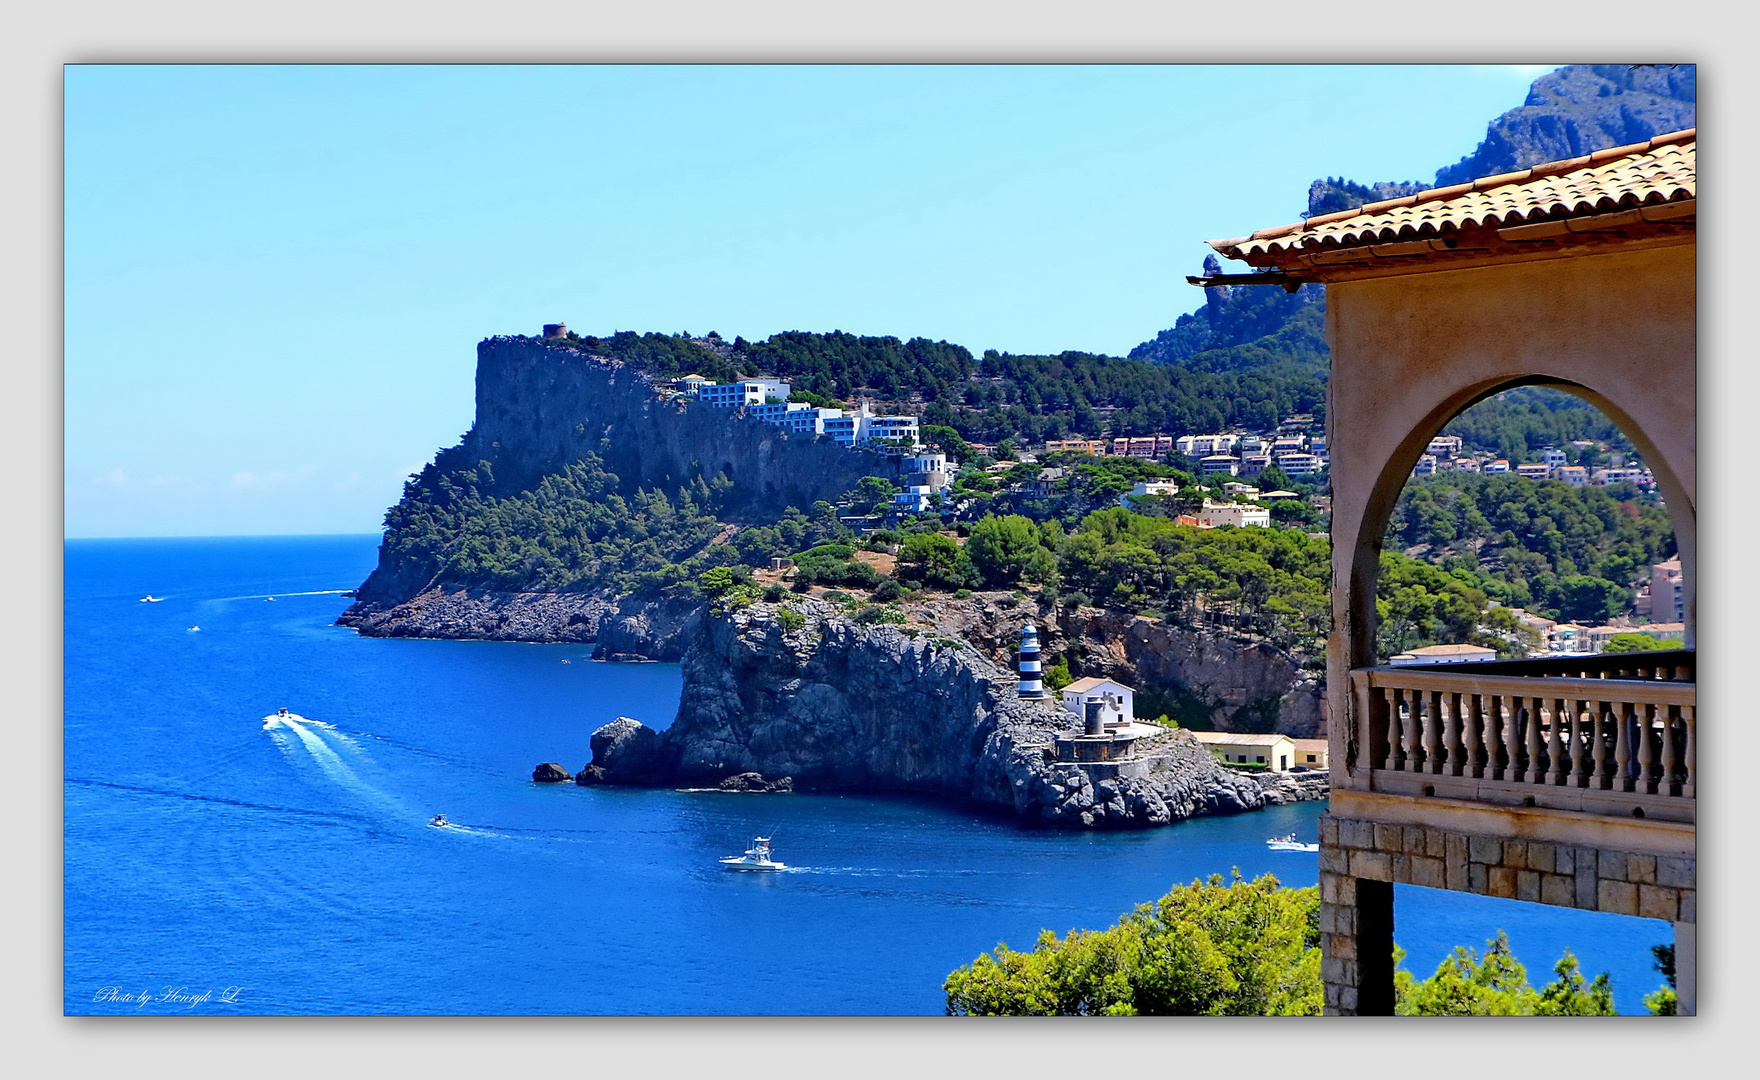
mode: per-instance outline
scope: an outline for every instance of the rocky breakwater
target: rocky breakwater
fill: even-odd
[[[592,735],[592,762],[576,777],[579,783],[713,788],[731,777],[754,773],[772,783],[786,777],[795,789],[908,793],[972,801],[1011,812],[1027,823],[1073,828],[1136,828],[1173,823],[1198,814],[1239,812],[1266,805],[1264,789],[1254,778],[1227,771],[1185,733],[1168,730],[1141,741],[1128,764],[1091,766],[1056,761],[1054,737],[1072,731],[1077,719],[1051,703],[1019,700],[1014,675],[967,644],[910,626],[857,624],[830,603],[799,598],[782,605],[759,604],[705,621],[684,652],[681,705],[673,725],[662,733],[622,717]],[[777,616],[785,607],[802,617]]]

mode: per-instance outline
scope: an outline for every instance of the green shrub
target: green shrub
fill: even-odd
[[[1042,931],[1034,951],[1019,954],[1003,945],[950,974],[944,985],[948,1015],[1319,1015],[1322,1006],[1317,889],[1285,889],[1269,874],[1246,883],[1237,872],[1227,886],[1220,875],[1173,889],[1154,905],[1144,904],[1104,931],[1072,931],[1060,940],[1051,930]]]
[[[806,623],[806,617],[802,612],[790,607],[782,607],[776,613],[776,622],[784,632],[792,632],[800,629]]]
[[[874,604],[863,607],[856,612],[854,618],[858,623],[867,624],[903,624],[907,621],[905,615],[895,608],[883,605]]]

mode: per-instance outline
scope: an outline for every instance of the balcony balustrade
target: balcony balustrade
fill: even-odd
[[[1333,769],[1332,784],[1338,788],[1689,823],[1696,822],[1696,692],[1694,652],[1683,650],[1637,654],[1587,655],[1509,662],[1366,668],[1351,672],[1358,721],[1347,737],[1346,770]]]

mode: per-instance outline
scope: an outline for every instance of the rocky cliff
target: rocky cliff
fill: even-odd
[[[661,391],[635,365],[585,352],[572,342],[496,336],[478,344],[475,421],[459,445],[441,451],[420,480],[444,489],[453,470],[469,470],[471,492],[495,500],[517,496],[592,454],[625,498],[642,489],[676,495],[688,484],[724,477],[730,481],[717,511],[725,521],[772,521],[790,505],[807,511],[819,500],[833,501],[868,474],[897,480],[897,457],[794,434],[733,411],[696,406]],[[471,581],[446,578],[452,537],[442,530],[438,540],[394,544],[389,530],[376,568],[357,591],[357,603],[341,621],[370,634],[517,638],[535,640],[594,640],[600,616],[617,602],[615,597],[494,593],[457,587]],[[415,480],[389,516],[425,520]]]
[[[1070,730],[1076,718],[1049,703],[1018,700],[1013,676],[971,645],[906,627],[856,625],[830,603],[797,599],[789,605],[806,617],[802,625],[787,630],[773,605],[758,604],[722,617],[707,617],[684,649],[684,685],[677,717],[664,733],[624,717],[593,734],[592,760],[577,777],[580,783],[712,787],[741,774],[756,773],[773,781],[787,776],[798,789],[912,793],[973,801],[1006,811],[1029,823],[1058,827],[1135,828],[1172,823],[1198,814],[1239,812],[1295,797],[1281,790],[1270,799],[1257,779],[1228,771],[1186,733],[1168,730],[1139,741],[1130,761],[1080,766],[1055,761],[1053,736]]]
[[[434,587],[403,601],[381,604],[357,603],[338,618],[338,624],[357,628],[364,636],[492,640],[546,643],[595,643],[595,657],[619,659],[637,658],[676,661],[682,658],[685,632],[694,627],[703,607],[701,601],[672,599],[642,600],[630,597],[610,599],[590,593],[502,592]]]
[[[1005,668],[1011,663],[1022,625],[1030,619],[1038,626],[1048,665],[1072,653],[1078,662],[1074,674],[1112,678],[1138,689],[1138,714],[1178,708],[1181,720],[1228,731],[1278,732],[1298,739],[1322,734],[1323,686],[1317,674],[1304,670],[1299,657],[1266,643],[1240,640],[1122,611],[1088,607],[1032,607],[1016,603],[1010,593],[978,593],[962,600],[938,595],[907,606],[911,619],[932,633],[972,643],[992,663]]]
[[[674,490],[698,476],[726,475],[736,483],[725,510],[772,513],[791,505],[807,509],[817,500],[833,500],[870,472],[886,476],[889,462],[883,455],[846,449],[830,441],[792,437],[772,425],[660,395],[648,377],[632,365],[583,352],[562,343],[518,337],[493,337],[479,343],[476,382],[476,420],[464,441],[464,461],[490,460],[500,486],[518,490],[594,451],[628,488]]]

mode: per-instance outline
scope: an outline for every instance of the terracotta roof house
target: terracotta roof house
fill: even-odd
[[[1451,889],[1672,922],[1680,1013],[1696,1012],[1696,592],[1696,129],[1211,242],[1217,252],[1255,271],[1190,279],[1199,285],[1324,285],[1331,364],[1325,420],[1330,451],[1333,631],[1326,646],[1330,804],[1321,824],[1322,973],[1328,1014],[1392,1014],[1394,884]],[[1378,664],[1376,598],[1381,539],[1400,492],[1432,438],[1461,411],[1501,391],[1530,384],[1561,389],[1585,399],[1620,427],[1651,468],[1670,515],[1681,563],[1682,650],[1401,666]]]

